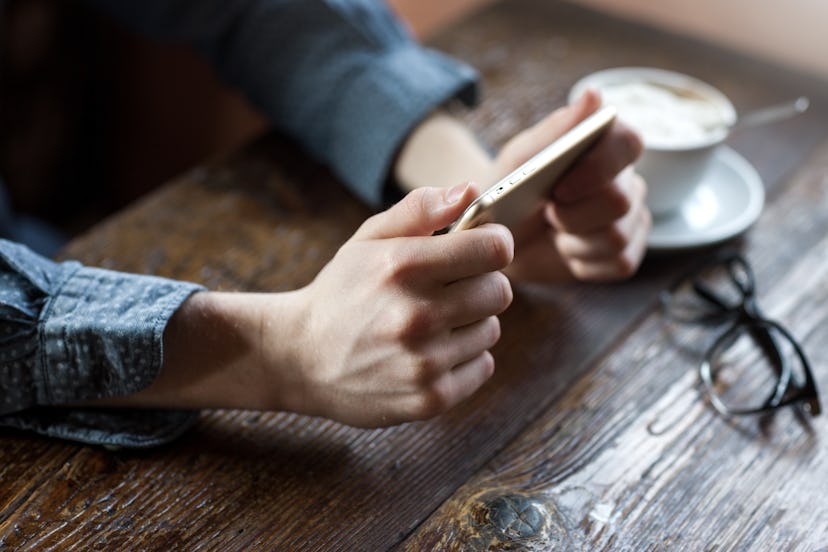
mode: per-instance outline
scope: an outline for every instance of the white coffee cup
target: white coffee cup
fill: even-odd
[[[598,89],[604,103],[614,105],[618,111],[618,118],[641,135],[644,143],[644,151],[634,167],[645,179],[648,186],[647,205],[655,217],[666,216],[678,208],[694,191],[706,172],[716,149],[725,140],[736,117],[735,107],[724,94],[707,83],[685,74],[655,68],[637,67],[623,67],[604,70],[588,75],[577,82],[570,91],[569,100],[574,101],[588,88]]]

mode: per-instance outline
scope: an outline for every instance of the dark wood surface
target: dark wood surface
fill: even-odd
[[[286,414],[237,411],[204,412],[198,426],[172,445],[142,452],[110,451],[10,432],[0,433],[0,550],[89,549],[114,550],[514,550],[579,549],[637,550],[686,549],[825,550],[828,545],[828,416],[805,421],[787,410],[769,419],[731,422],[713,413],[699,394],[694,360],[669,337],[657,309],[657,294],[688,264],[710,252],[697,250],[649,257],[635,279],[618,285],[521,286],[502,321],[503,337],[495,349],[497,374],[470,400],[437,419],[379,430],[357,430],[324,420]],[[715,84],[744,109],[805,93],[814,102],[808,116],[733,136],[729,144],[758,168],[768,192],[767,207],[755,226],[736,242],[756,268],[761,306],[802,340],[822,390],[828,389],[828,311],[824,307],[828,293],[828,94],[825,83],[680,38],[625,23],[561,3],[538,0],[508,0],[439,36],[432,44],[480,68],[486,101],[465,117],[492,147],[564,102],[568,88],[587,72],[618,65],[647,65],[685,71]],[[283,290],[306,284],[370,211],[337,186],[331,175],[285,141],[271,135],[233,156],[198,167],[73,242],[62,254],[93,265],[198,281],[214,289]]]

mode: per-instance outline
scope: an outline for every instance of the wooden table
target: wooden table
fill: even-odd
[[[827,550],[828,534],[828,415],[804,421],[789,408],[768,419],[726,420],[702,400],[695,363],[667,337],[656,296],[687,264],[711,252],[694,250],[648,258],[637,277],[622,285],[518,286],[514,304],[502,318],[503,336],[495,350],[498,372],[473,398],[438,419],[380,430],[357,430],[324,420],[286,414],[239,411],[205,412],[196,428],[172,445],[142,452],[110,451],[5,431],[0,436],[0,550],[532,550],[555,549],[594,550]],[[767,189],[767,208],[750,232],[735,242],[756,268],[761,306],[803,341],[825,401],[828,391],[828,89],[824,83],[670,35],[628,24],[558,2],[512,0],[492,6],[433,41],[433,45],[474,64],[482,71],[487,99],[467,119],[493,147],[563,102],[568,88],[585,73],[610,66],[645,65],[685,71],[716,84],[743,110],[804,93],[813,99],[808,116],[733,136],[729,144],[757,167]],[[192,170],[70,244],[64,254],[93,265],[199,281],[214,289],[285,290],[307,283],[369,211],[336,185],[329,173],[279,137],[267,137],[236,155]]]

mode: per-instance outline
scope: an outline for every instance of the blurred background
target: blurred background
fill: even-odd
[[[0,5],[0,174],[5,179],[14,209],[49,221],[70,237],[197,163],[233,151],[265,130],[266,122],[235,93],[222,85],[198,56],[183,47],[154,42],[137,35],[75,0],[4,0]],[[623,17],[683,33],[783,63],[828,81],[828,37],[822,28],[828,19],[828,3],[823,0],[791,0],[783,4],[775,0],[700,0],[691,4],[680,0],[578,0],[582,4]],[[426,40],[452,23],[497,0],[387,0],[419,38]]]

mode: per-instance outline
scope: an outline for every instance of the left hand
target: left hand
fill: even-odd
[[[642,177],[633,171],[632,164],[642,152],[643,146],[639,136],[617,121],[567,172],[558,183],[549,202],[515,230],[515,261],[504,271],[513,280],[549,283],[576,279],[590,281],[610,281],[628,278],[636,272],[646,252],[646,242],[651,226],[651,216],[645,204],[646,185]],[[497,172],[505,175],[600,107],[600,98],[596,92],[589,91],[573,104],[557,110],[534,126],[520,133],[506,144],[496,159]]]

